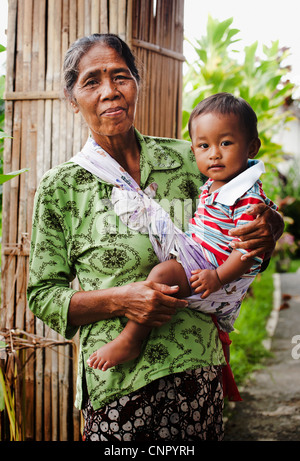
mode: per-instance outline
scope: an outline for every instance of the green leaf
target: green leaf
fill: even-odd
[[[223,37],[226,30],[230,26],[233,21],[233,18],[230,18],[226,20],[221,22],[218,25],[217,23],[215,29],[213,32],[213,42],[215,43],[219,43]]]
[[[257,49],[258,43],[257,41],[252,44],[253,45],[247,46],[245,48],[245,70],[248,75],[252,75],[255,71],[255,54]]]
[[[207,54],[205,50],[201,49],[197,49],[196,51],[200,58],[204,63],[207,63]]]
[[[24,172],[28,171],[29,169],[27,168],[26,168],[6,174],[0,174],[0,184],[2,184],[7,181],[14,178],[15,177],[19,175]]]
[[[5,387],[5,383],[3,377],[2,371],[0,368],[0,411],[3,411],[5,407],[5,394],[4,394],[6,390]]]
[[[0,386],[0,412],[4,410],[5,406],[4,394],[1,383]]]
[[[4,132],[2,131],[0,131],[0,139],[5,138],[11,138],[11,136],[10,136]]]

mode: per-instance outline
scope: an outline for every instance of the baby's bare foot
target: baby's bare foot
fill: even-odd
[[[131,337],[130,340],[124,335],[121,334],[111,342],[105,345],[96,351],[91,355],[87,361],[87,363],[90,367],[104,371],[119,364],[127,362],[136,358],[140,354],[141,342],[133,341]]]

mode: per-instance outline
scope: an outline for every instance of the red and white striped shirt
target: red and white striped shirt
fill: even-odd
[[[264,194],[261,181],[252,176],[251,182],[255,182],[240,197],[236,197],[237,193],[240,193],[242,189],[249,186],[249,173],[259,163],[261,168],[262,162],[249,160],[247,169],[235,178],[219,189],[211,193],[209,191],[213,182],[210,178],[201,188],[201,193],[199,197],[199,204],[194,216],[190,221],[188,234],[197,242],[201,245],[206,259],[216,266],[221,265],[228,257],[233,249],[229,246],[231,242],[238,239],[227,235],[230,229],[246,224],[255,219],[255,216],[247,214],[247,208],[251,205],[257,204],[262,202],[276,210],[279,208]],[[247,274],[252,276],[259,272],[263,258],[263,254],[262,257],[255,257],[253,266]],[[220,197],[220,193],[225,186],[231,192],[222,195],[225,198]],[[248,250],[239,249],[243,254]],[[264,170],[261,170],[256,177],[260,175]],[[248,183],[244,178],[248,177]],[[224,202],[231,203],[233,204],[224,204]]]

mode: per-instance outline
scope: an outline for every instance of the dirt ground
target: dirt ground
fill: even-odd
[[[271,334],[270,349],[273,355],[267,362],[265,368],[259,370],[253,374],[245,386],[239,390],[244,401],[230,404],[231,414],[225,424],[225,441],[278,441],[295,442],[300,441],[300,271],[292,274],[283,274],[277,275],[277,301],[275,300],[274,310],[271,316],[269,329]]]

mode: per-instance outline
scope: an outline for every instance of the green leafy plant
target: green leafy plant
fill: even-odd
[[[283,124],[294,118],[289,108],[295,86],[286,78],[290,68],[284,65],[284,61],[289,54],[289,49],[280,47],[278,41],[274,41],[270,47],[263,46],[263,57],[257,57],[258,41],[244,48],[243,52],[234,50],[233,45],[240,40],[237,36],[240,31],[231,27],[233,17],[221,22],[208,16],[206,35],[195,40],[195,44],[190,42],[198,57],[195,62],[189,63],[187,71],[184,77],[183,90],[183,114],[182,135],[184,139],[189,139],[187,124],[191,112],[198,102],[212,94],[220,92],[228,92],[246,99],[257,114],[259,134],[262,144],[258,157],[263,157],[264,162],[269,164],[269,169],[272,175],[277,172],[276,163],[284,154],[282,146],[273,141],[273,136]]]

